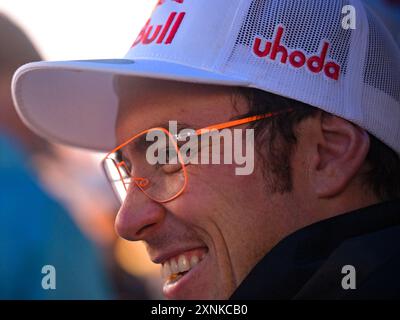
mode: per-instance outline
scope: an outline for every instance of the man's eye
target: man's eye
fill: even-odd
[[[165,173],[173,173],[177,172],[182,169],[182,166],[178,157],[178,153],[177,153],[175,148],[168,148],[170,149],[166,149],[162,150],[164,157],[158,167],[162,169]]]
[[[156,155],[158,158],[159,163],[163,165],[168,164],[179,162],[178,156],[176,150],[173,148],[169,148],[167,149],[159,150],[157,154]]]
[[[175,173],[181,170],[182,169],[182,165],[178,162],[177,164],[166,164],[162,166],[162,169],[165,173],[170,174]]]

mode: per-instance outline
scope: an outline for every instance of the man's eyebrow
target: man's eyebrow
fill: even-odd
[[[180,122],[176,121],[177,125],[177,128],[178,132],[177,132],[178,134],[180,130],[185,129],[196,129],[196,126],[192,124],[189,124],[184,122]],[[161,127],[169,130],[169,127],[170,121],[166,122],[164,122],[157,125],[152,126],[154,127]]]

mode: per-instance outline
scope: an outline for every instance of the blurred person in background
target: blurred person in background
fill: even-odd
[[[34,46],[22,30],[1,13],[0,15],[0,108],[0,219],[0,299],[105,299],[113,297],[109,281],[104,269],[104,264],[95,245],[86,237],[76,225],[65,207],[55,200],[54,196],[49,194],[40,182],[39,176],[46,172],[46,167],[39,163],[41,158],[56,159],[56,153],[52,145],[29,131],[18,117],[13,106],[10,88],[11,79],[15,70],[24,63],[42,60]],[[47,265],[55,266],[55,289],[43,289],[42,280],[48,273],[42,273],[42,268]],[[66,186],[61,178],[57,182],[61,188]]]

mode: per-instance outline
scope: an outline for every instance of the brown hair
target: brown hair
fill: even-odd
[[[268,167],[268,172],[273,174],[268,174],[268,179],[274,179],[269,184],[273,190],[269,191],[283,193],[291,191],[292,187],[292,173],[290,163],[293,151],[297,141],[296,126],[305,119],[315,116],[319,112],[325,112],[307,104],[260,90],[252,88],[236,88],[235,92],[245,97],[249,104],[250,108],[248,115],[255,115],[264,113],[288,109],[292,109],[295,111],[283,115],[259,121],[254,124],[256,141],[260,144],[267,144],[268,148],[260,148],[259,151],[264,158],[264,165]],[[366,184],[375,194],[380,200],[388,200],[400,198],[400,158],[394,151],[369,133],[370,141],[370,148],[366,160],[369,163],[370,169],[365,175],[364,179]]]

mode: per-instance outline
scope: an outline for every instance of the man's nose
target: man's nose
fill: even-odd
[[[160,204],[150,199],[136,186],[131,186],[129,190],[124,202],[121,207],[116,218],[115,225],[116,232],[123,238],[132,241],[145,240],[153,235],[160,226],[165,216],[165,208]]]

